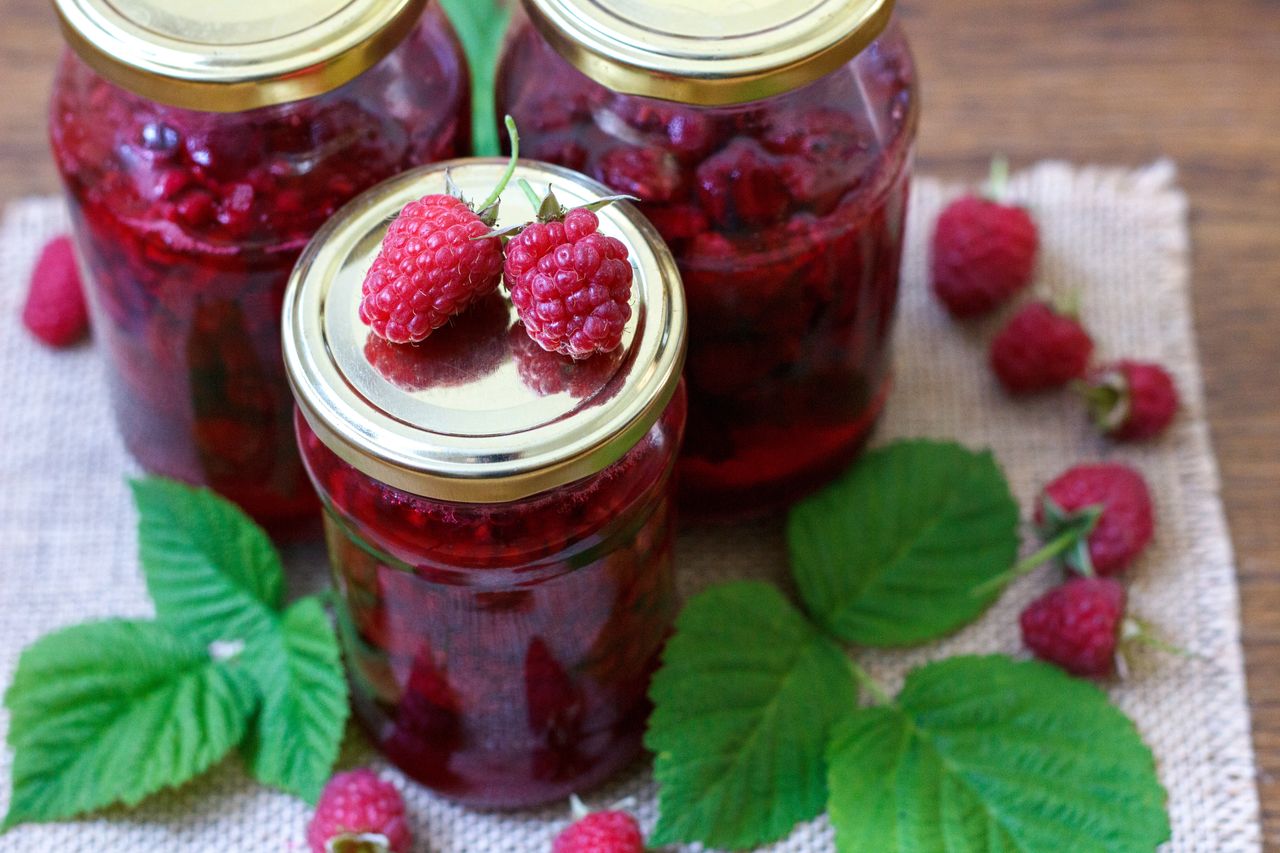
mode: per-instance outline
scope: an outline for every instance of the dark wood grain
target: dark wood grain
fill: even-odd
[[[1280,555],[1280,281],[1280,3],[1275,0],[963,0],[900,0],[925,83],[925,107],[920,149],[920,169],[969,179],[982,174],[994,149],[1007,153],[1017,165],[1048,157],[1136,166],[1166,155],[1176,160],[1193,205],[1195,316],[1206,374],[1213,435],[1222,467],[1225,497],[1240,567],[1249,680],[1268,848],[1280,850]],[[52,66],[61,42],[46,0],[0,0],[0,199],[56,190],[44,137],[44,112]]]

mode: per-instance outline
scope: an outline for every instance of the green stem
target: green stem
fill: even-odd
[[[972,590],[971,594],[975,597],[982,597],[1033,571],[1038,567],[1062,555],[1091,534],[1101,514],[1101,507],[1090,507],[1083,511],[1079,521],[1072,524],[1040,549],[1017,563],[1008,571],[990,579]]]
[[[518,185],[536,212],[541,207],[541,201],[532,187],[527,180],[522,178],[518,181]]]
[[[893,706],[894,701],[887,691],[863,668],[851,658],[847,658],[851,673],[855,679],[872,697],[877,705],[884,706]]]
[[[506,169],[501,179],[488,198],[478,206],[477,211],[486,210],[497,201],[509,183],[514,174],[519,158],[519,135],[514,119],[508,114],[505,118],[505,123],[511,143],[512,152]]]
[[[998,203],[1003,202],[1006,194],[1010,170],[1008,160],[1002,155],[998,155],[993,158],[986,188],[986,194],[989,199]]]

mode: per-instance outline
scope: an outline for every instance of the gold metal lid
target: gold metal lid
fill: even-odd
[[[442,500],[476,503],[509,502],[600,472],[633,448],[664,412],[679,383],[684,358],[686,319],[684,298],[676,263],[655,230],[631,203],[614,204],[600,211],[601,230],[627,245],[634,271],[631,319],[618,352],[577,362],[542,351],[529,339],[504,294],[491,296],[496,304],[473,308],[418,346],[395,347],[376,338],[357,316],[361,287],[391,219],[412,199],[445,191],[445,168],[468,198],[483,198],[496,185],[506,165],[502,161],[471,159],[424,167],[391,179],[353,200],[320,230],[303,253],[290,280],[283,311],[283,351],[287,371],[301,412],[321,440],[341,458],[371,477],[405,491]],[[573,208],[610,194],[606,187],[563,168],[522,161],[501,203],[498,228],[529,221],[535,212],[514,184],[522,177],[538,188],[551,182],[562,205]],[[499,311],[496,324],[484,315]]]
[[[722,105],[749,102],[798,88],[842,67],[867,46],[887,27],[895,0],[711,0],[702,4],[688,0],[523,0],[534,25],[561,54],[586,74],[614,91],[700,105]]]
[[[53,0],[65,37],[73,49],[96,71],[121,86],[153,100],[185,108],[221,112],[234,112],[307,98],[338,87],[374,65],[403,40],[420,17],[428,0]]]

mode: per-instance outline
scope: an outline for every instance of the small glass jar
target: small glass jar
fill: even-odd
[[[690,310],[689,383],[690,417],[680,474],[683,503],[696,515],[730,518],[779,508],[835,477],[863,446],[885,403],[890,384],[888,349],[896,302],[918,102],[911,55],[899,27],[890,20],[894,0],[755,0],[749,4],[663,0],[598,3],[593,0],[523,0],[527,14],[518,20],[506,48],[497,83],[500,109],[516,117],[527,155],[573,167],[643,201],[640,207],[666,238],[682,270]]]
[[[69,202],[76,242],[86,276],[96,336],[106,351],[114,409],[126,446],[146,470],[219,490],[277,534],[286,534],[316,517],[316,499],[298,458],[292,430],[292,403],[280,358],[279,311],[288,274],[306,242],[327,218],[356,194],[408,167],[466,154],[469,125],[469,79],[460,46],[442,12],[434,8],[423,14],[424,0],[238,0],[174,8],[164,1],[56,0],[69,45],[56,79],[50,111],[50,139]]]
[[[339,599],[340,629],[356,715],[385,754],[409,775],[446,796],[480,807],[518,807],[556,800],[602,781],[637,756],[647,712],[646,688],[675,614],[672,475],[687,415],[682,381],[686,313],[676,265],[655,231],[631,205],[619,204],[600,211],[601,230],[627,245],[635,273],[631,318],[619,351],[578,362],[544,351],[529,338],[503,293],[494,293],[417,346],[396,346],[378,338],[357,319],[361,285],[391,218],[410,200],[445,189],[444,169],[431,167],[394,178],[356,199],[321,230],[298,263],[284,305],[284,359],[298,401],[297,432],[303,458],[324,505],[327,540]],[[560,202],[571,208],[607,194],[604,187],[561,168],[522,164],[515,175],[539,187],[552,182]],[[451,176],[467,198],[484,198],[505,167],[495,159],[448,163]],[[535,211],[513,190],[503,198],[499,227],[530,220]]]

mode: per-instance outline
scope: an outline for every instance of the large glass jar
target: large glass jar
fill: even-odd
[[[287,276],[304,245],[326,219],[357,193],[409,167],[466,153],[469,126],[469,82],[462,51],[443,13],[418,1],[264,0],[235,4],[221,23],[222,4],[185,5],[177,12],[158,0],[125,5],[98,0],[57,0],[71,46],[61,62],[50,109],[50,140],[69,198],[76,244],[86,272],[95,334],[105,351],[115,413],[127,447],[147,471],[210,486],[236,502],[275,533],[287,534],[316,516],[315,497],[298,458],[291,420],[292,404],[280,357],[279,316]],[[149,13],[140,36],[135,19]]]
[[[684,304],[675,263],[647,221],[628,204],[601,210],[601,230],[627,245],[634,270],[633,312],[620,351],[578,362],[544,351],[529,338],[503,294],[491,295],[417,346],[397,346],[376,338],[357,316],[361,285],[390,219],[409,200],[445,190],[443,170],[426,168],[389,181],[354,201],[321,230],[298,264],[284,307],[284,358],[298,401],[297,431],[303,458],[324,504],[326,532],[339,603],[339,623],[356,716],[386,755],[412,777],[447,796],[481,807],[518,807],[551,801],[596,784],[632,760],[641,748],[649,681],[676,611],[672,553],[674,526],[672,475],[687,413],[683,386]],[[553,181],[557,197],[570,208],[600,197],[606,188],[564,170],[523,165],[515,175],[539,186]],[[470,199],[484,197],[504,168],[495,160],[448,163],[452,177]],[[517,190],[504,196],[499,226],[527,221],[535,212]]]
[[[863,446],[884,405],[891,384],[887,350],[895,311],[918,101],[910,52],[898,26],[891,22],[892,0],[760,0],[747,4],[691,4],[683,0],[523,0],[527,15],[517,20],[499,72],[499,107],[517,118],[527,155],[573,167],[643,201],[639,206],[666,238],[680,265],[689,304],[689,427],[680,469],[683,504],[701,516],[732,517],[778,508],[835,477]]]

